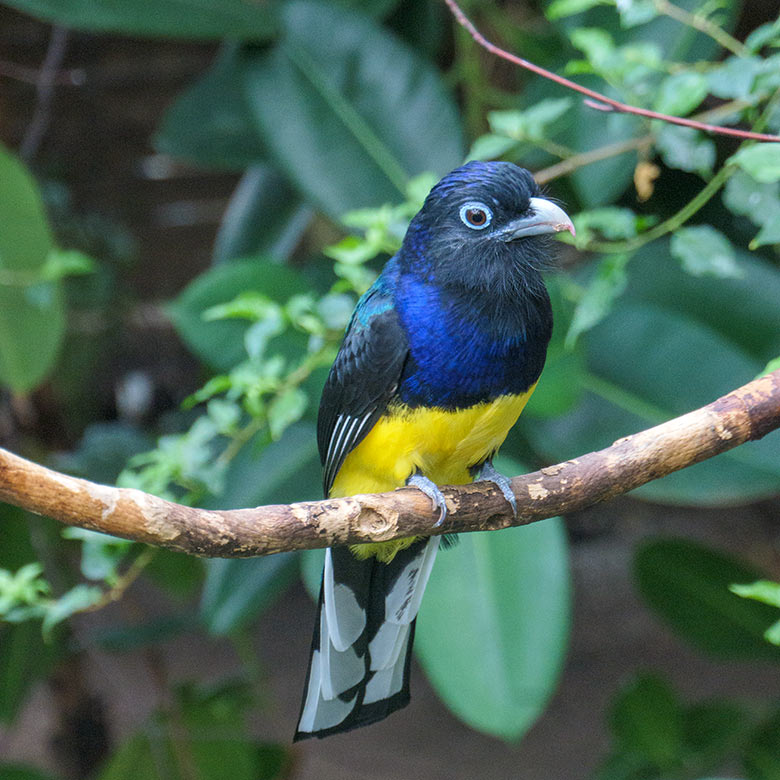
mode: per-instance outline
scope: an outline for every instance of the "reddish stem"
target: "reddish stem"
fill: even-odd
[[[591,99],[585,101],[587,106],[604,111],[613,111],[638,115],[711,133],[767,142],[780,142],[780,136],[760,133],[713,125],[690,119],[673,116],[626,104],[571,81],[507,51],[487,40],[466,16],[455,0],[444,0],[457,21],[480,46],[499,57],[584,95]],[[597,101],[599,105],[595,105],[590,100]]]

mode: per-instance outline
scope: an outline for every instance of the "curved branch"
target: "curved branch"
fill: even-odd
[[[491,530],[521,525],[577,510],[626,492],[665,475],[761,437],[780,427],[780,369],[760,378],[699,409],[652,428],[618,440],[612,446],[511,480],[520,518],[515,519],[500,492],[490,482],[445,488],[449,514],[443,526],[437,528],[429,499],[415,488],[404,488],[394,492],[236,510],[209,511],[179,505],[136,490],[105,486],[52,471],[0,448],[0,499],[35,513],[51,516],[63,523],[197,555],[216,557],[245,557],[338,544],[388,540],[402,536]]]
[[[768,142],[780,142],[780,136],[748,131],[704,123],[699,121],[666,114],[623,103],[556,74],[505,50],[485,38],[468,18],[455,0],[444,0],[456,20],[468,33],[476,43],[492,54],[554,82],[584,95],[589,99],[584,101],[589,107],[604,111],[612,111],[637,115],[716,134]]]

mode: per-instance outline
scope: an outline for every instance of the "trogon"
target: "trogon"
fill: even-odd
[[[324,495],[334,497],[389,491],[404,485],[415,485],[431,498],[442,522],[447,509],[438,485],[462,484],[483,478],[494,482],[515,507],[508,479],[493,468],[491,461],[531,395],[542,370],[552,329],[552,310],[541,272],[551,262],[554,232],[575,229],[563,209],[542,195],[530,172],[507,162],[469,162],[446,175],[434,186],[408,228],[401,247],[357,305],[323,390],[318,421],[318,446],[324,470]],[[416,617],[440,542],[440,535],[327,549],[308,673],[296,738],[322,737],[375,722],[408,703],[410,658]]]

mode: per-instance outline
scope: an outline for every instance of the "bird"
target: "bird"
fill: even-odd
[[[439,486],[465,484],[478,479],[494,482],[517,514],[509,480],[492,465],[493,458],[533,392],[542,371],[553,326],[551,303],[541,272],[554,260],[552,233],[575,230],[572,221],[560,206],[544,196],[530,172],[510,162],[470,161],[447,174],[431,189],[418,213],[411,220],[401,246],[357,304],[323,389],[318,415],[317,434],[326,497],[390,491],[403,486],[415,486],[430,497],[441,526],[448,510]],[[303,701],[294,740],[327,736],[374,723],[408,704],[410,663],[416,618],[442,537],[435,535],[327,548]]]

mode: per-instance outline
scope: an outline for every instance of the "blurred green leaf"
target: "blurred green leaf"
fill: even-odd
[[[132,546],[133,542],[77,527],[66,527],[62,533],[63,538],[82,541],[81,571],[85,578],[96,581],[103,580],[115,581],[118,567],[129,551]]]
[[[497,533],[462,534],[457,545],[439,554],[422,605],[415,639],[416,652],[434,688],[454,714],[475,729],[509,740],[518,740],[541,714],[557,683],[566,650],[569,627],[569,579],[565,533],[560,520],[551,520]],[[520,465],[504,463],[505,473],[521,473]]]
[[[753,223],[763,228],[750,244],[750,248],[754,249],[767,244],[780,243],[780,182],[759,183],[745,172],[740,170],[727,181],[723,194],[723,202],[732,212],[749,218]]]
[[[210,634],[220,636],[235,632],[257,617],[274,602],[294,580],[297,567],[296,556],[292,553],[280,553],[275,555],[252,559],[213,559],[206,562],[207,573],[200,606],[201,616]]]
[[[180,94],[165,112],[153,140],[156,149],[163,153],[212,168],[242,171],[247,167],[267,159],[267,151],[255,127],[242,86],[249,57],[237,42],[224,44],[213,64],[200,79]]]
[[[577,304],[565,340],[565,346],[570,349],[575,345],[580,335],[594,326],[608,315],[612,308],[616,299],[622,294],[626,287],[627,281],[626,267],[631,258],[630,253],[617,253],[604,256],[599,262],[595,273]]]
[[[580,13],[598,5],[608,5],[610,0],[553,0],[546,10],[547,19],[554,20]]]
[[[284,303],[291,295],[308,289],[301,276],[294,270],[268,261],[258,259],[218,266],[197,277],[176,300],[168,305],[167,310],[181,338],[200,359],[217,370],[228,371],[245,358],[244,334],[248,327],[247,323],[236,321],[219,321],[209,322],[204,319],[204,314],[209,308],[234,300],[241,292],[256,291],[280,303]]]
[[[771,716],[754,731],[745,749],[743,764],[748,780],[778,780],[780,776],[780,710],[776,710]]]
[[[703,74],[693,71],[683,71],[667,77],[661,84],[653,107],[655,111],[676,116],[688,116],[707,96],[709,89],[707,78]]]
[[[37,281],[53,248],[52,237],[37,185],[21,163],[0,146],[0,232],[0,382],[17,392],[25,392],[34,388],[51,369],[59,351],[64,334],[64,309],[60,284],[53,282]]]
[[[522,415],[519,426],[543,458],[556,462],[611,445],[617,439],[704,405],[755,377],[766,363],[780,352],[780,275],[770,265],[744,252],[737,252],[738,263],[745,273],[739,280],[689,276],[673,261],[661,241],[638,252],[631,264],[630,284],[612,312],[581,339],[586,353],[586,368],[572,376],[580,384],[581,401],[568,413],[551,420]],[[776,495],[780,472],[780,436],[772,433],[761,441],[748,444],[639,488],[635,494],[659,501],[688,504],[721,505]],[[566,328],[565,317],[558,316],[557,328]]]
[[[707,75],[709,82],[709,90],[715,96],[726,99],[750,99],[756,77],[763,71],[763,61],[759,56],[745,57],[730,56],[710,70]]]
[[[0,777],[3,780],[53,780],[52,775],[46,774],[36,769],[19,765],[14,765],[2,763],[0,766]]]
[[[760,574],[741,562],[691,541],[683,540],[656,540],[643,545],[635,556],[635,574],[641,594],[648,605],[681,637],[702,651],[718,658],[759,660],[780,662],[780,648],[767,643],[763,636],[766,627],[776,619],[776,612],[767,605],[739,598],[728,589],[731,584],[759,579]]]
[[[682,264],[683,269],[695,276],[710,275],[722,278],[741,276],[741,270],[737,264],[734,249],[728,239],[719,231],[708,224],[679,228],[672,236],[670,246],[671,252]]]
[[[97,776],[97,780],[188,780],[195,773],[199,780],[280,780],[289,774],[290,757],[288,750],[281,745],[257,742],[246,733],[245,714],[252,701],[244,687],[229,684],[213,691],[184,687],[178,691],[168,713],[155,715],[145,728],[121,745]],[[186,763],[181,760],[183,752],[187,757]]]
[[[656,137],[656,145],[664,162],[670,167],[686,171],[696,172],[702,175],[711,173],[715,160],[715,147],[713,141],[692,128],[682,127],[674,125],[664,124],[660,129]]]
[[[7,4],[31,15],[64,26],[91,31],[108,31],[131,35],[200,39],[231,37],[252,40],[262,40],[272,36],[277,26],[277,3],[270,0],[261,4],[246,3],[242,0],[221,0],[205,3],[195,0],[155,0],[153,9],[143,0],[8,0]]]
[[[64,652],[63,642],[57,636],[50,642],[44,643],[39,624],[29,621],[15,625],[0,622],[0,723],[11,723],[15,718],[30,689],[50,672]]]
[[[339,219],[347,210],[398,201],[410,176],[430,169],[441,174],[456,166],[463,157],[461,134],[455,105],[432,65],[363,15],[331,6],[298,0],[284,5],[284,34],[279,45],[269,52],[257,55],[247,73],[246,86],[254,116],[275,159],[303,192],[332,218]]]
[[[581,211],[573,217],[576,230],[575,245],[584,246],[597,235],[610,240],[626,239],[636,236],[638,231],[639,217],[630,209],[611,206],[598,208]]]
[[[276,259],[286,259],[295,248],[312,218],[312,209],[303,202],[300,196],[284,175],[272,166],[263,164],[250,167],[245,173],[233,194],[223,217],[214,245],[213,262],[217,264],[253,255],[264,254]]]
[[[740,149],[736,154],[732,155],[727,162],[737,165],[741,168],[759,183],[771,183],[780,180],[780,143],[758,143],[754,145]]]
[[[673,691],[667,683],[656,676],[644,674],[640,676],[623,690],[613,705],[610,720],[612,730],[621,749],[664,770],[672,767],[680,761],[683,744],[683,714]]]
[[[42,629],[43,637],[47,640],[51,637],[54,628],[77,612],[82,611],[98,603],[103,595],[102,589],[97,586],[90,586],[82,584],[73,587],[67,591],[49,606],[43,618]]]
[[[97,268],[95,261],[89,256],[80,251],[71,249],[65,250],[54,247],[50,251],[40,271],[41,279],[47,281],[57,281],[69,276],[75,276],[93,273]]]
[[[685,764],[698,767],[700,772],[711,771],[725,763],[728,758],[741,748],[747,735],[749,724],[745,711],[739,706],[731,702],[714,700],[695,704],[684,709],[685,749]]]
[[[744,598],[749,598],[780,608],[780,583],[764,580],[760,580],[750,584],[732,584],[729,589],[737,595]]]

